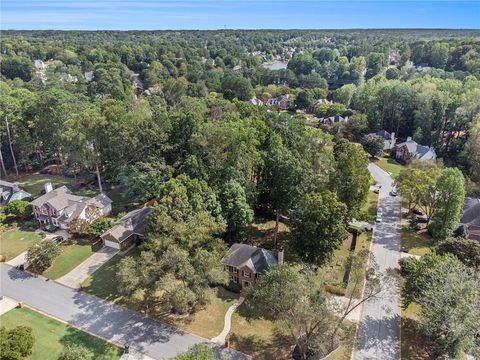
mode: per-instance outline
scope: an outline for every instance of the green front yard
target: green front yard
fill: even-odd
[[[369,191],[368,193],[367,200],[363,207],[362,208],[360,213],[359,220],[361,220],[366,221],[370,223],[374,223],[376,215],[378,200],[379,195],[378,194],[373,192],[374,191]]]
[[[68,273],[85,260],[91,255],[93,254],[90,243],[74,243],[76,244],[64,245],[60,245],[61,250],[61,254],[55,259],[52,265],[48,269],[44,271],[42,275],[48,278],[55,280]]]
[[[11,328],[22,325],[32,327],[35,340],[32,354],[28,360],[57,360],[65,345],[72,344],[84,346],[94,353],[94,359],[105,360],[110,360],[119,359],[122,352],[120,348],[101,339],[72,327],[49,317],[43,315],[33,310],[26,308],[17,308],[8,312],[0,317],[0,323],[7,328]]]
[[[111,302],[126,305],[123,301],[122,296],[118,294],[116,283],[114,280],[115,279],[116,267],[122,258],[127,257],[138,257],[140,253],[139,248],[134,248],[124,256],[116,255],[103,265],[83,282],[82,286],[86,292]]]
[[[428,253],[434,245],[434,241],[432,237],[424,230],[418,232],[412,229],[408,226],[404,226],[401,230],[401,245],[402,251],[409,253],[409,254],[422,256]]]
[[[0,234],[0,254],[6,257],[7,261],[17,256],[42,239],[39,234],[34,232],[28,231],[24,231],[15,229]]]
[[[399,175],[404,166],[399,163],[395,160],[391,158],[387,157],[381,157],[376,163],[378,166],[387,172],[391,174],[392,178],[395,180]]]

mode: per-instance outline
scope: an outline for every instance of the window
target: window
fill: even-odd
[[[239,283],[239,278],[237,277],[233,277],[234,284],[235,283],[239,284],[237,283]]]
[[[248,288],[250,284],[248,281],[244,281],[243,283],[243,287],[246,288]]]
[[[232,267],[232,272],[234,273],[238,273],[239,272],[238,268],[234,267]]]
[[[250,272],[243,271],[243,276],[247,278],[250,278]]]

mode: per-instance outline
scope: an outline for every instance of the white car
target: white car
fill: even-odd
[[[381,222],[382,220],[382,215],[381,214],[377,214],[376,218],[376,222]]]

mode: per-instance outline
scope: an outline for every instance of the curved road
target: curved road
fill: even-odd
[[[380,297],[364,304],[361,313],[358,330],[356,346],[352,358],[356,360],[400,360],[400,301],[397,286],[393,286],[381,293]],[[371,253],[378,265],[381,272],[385,272],[389,268],[399,268],[398,261],[400,257],[400,233],[401,201],[399,196],[393,197],[389,195],[393,181],[389,174],[371,162],[368,168],[373,177],[381,186],[378,206],[383,210],[382,222],[377,224],[373,234]]]
[[[16,300],[21,301],[33,308],[107,340],[121,345],[128,344],[135,350],[155,359],[169,359],[199,343],[206,343],[213,347],[219,358],[225,358],[231,360],[242,360],[251,359],[247,355],[231,350],[216,346],[199,337],[182,331],[162,322],[141,316],[141,315],[82,292],[77,291],[53,281],[47,281],[39,277],[34,277],[5,264],[0,264],[0,294]]]

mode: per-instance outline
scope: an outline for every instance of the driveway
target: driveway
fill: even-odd
[[[361,312],[356,345],[352,358],[358,360],[369,359],[395,360],[400,359],[400,304],[398,286],[392,286],[383,292],[379,298],[368,302],[363,305]],[[400,231],[401,201],[399,196],[393,197],[389,195],[393,181],[390,175],[376,165],[371,163],[368,169],[377,182],[382,185],[379,195],[379,205],[383,211],[382,222],[378,223],[374,231],[371,252],[381,272],[385,272],[388,268],[399,268],[398,262],[400,258]]]
[[[67,274],[63,276],[56,280],[58,282],[64,285],[74,288],[79,288],[82,282],[115,255],[119,250],[105,246],[98,251],[94,253],[88,258]]]
[[[123,308],[109,303],[84,293],[72,289],[51,281],[46,281],[15,269],[5,264],[0,264],[0,294],[25,303],[33,308],[92,333],[102,338],[120,345],[130,344],[131,348],[155,359],[168,359],[198,343],[207,342],[204,339],[181,331],[167,324],[147,318]],[[248,359],[248,357],[238,352],[226,351],[226,359],[239,360]]]

